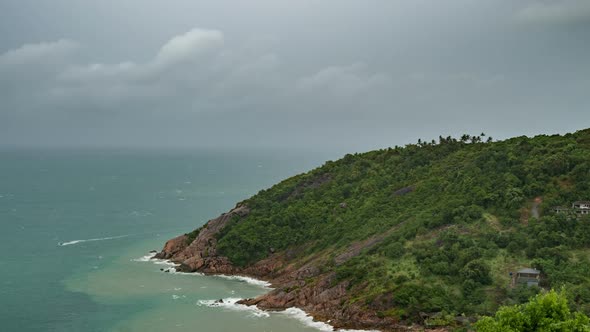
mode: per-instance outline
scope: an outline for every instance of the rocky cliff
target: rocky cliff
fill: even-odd
[[[238,205],[229,212],[207,222],[199,231],[197,236],[191,242],[188,235],[181,235],[166,242],[162,251],[156,254],[153,258],[166,259],[179,264],[178,269],[183,272],[198,272],[208,274],[217,274],[240,275],[257,278],[272,283],[273,290],[257,298],[241,300],[242,304],[255,305],[264,310],[278,311],[293,307],[301,308],[318,320],[327,321],[336,328],[377,329],[384,331],[410,331],[414,328],[400,325],[391,318],[380,317],[377,313],[380,308],[369,310],[358,305],[342,305],[349,301],[348,281],[339,282],[334,272],[321,268],[327,265],[340,264],[357,255],[360,251],[373,245],[379,241],[379,237],[357,243],[338,255],[330,256],[323,253],[301,258],[297,249],[271,253],[267,258],[245,267],[235,267],[228,258],[220,255],[217,250],[217,236],[227,224],[236,217],[238,222],[249,214],[249,208],[244,205]]]

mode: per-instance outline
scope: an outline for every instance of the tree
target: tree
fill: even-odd
[[[492,281],[490,275],[490,269],[488,265],[482,260],[476,259],[468,263],[461,269],[460,273],[464,280],[471,280],[474,282],[479,283],[483,285],[491,284]]]
[[[579,312],[571,312],[568,303],[567,297],[563,289],[559,292],[552,290],[544,294],[539,294],[531,298],[529,302],[522,305],[508,306],[501,307],[497,312],[494,317],[484,317],[474,324],[476,331],[487,332],[547,331],[558,332],[575,332],[590,331],[590,319],[585,315]]]

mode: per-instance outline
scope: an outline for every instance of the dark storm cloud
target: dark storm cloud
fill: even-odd
[[[586,1],[447,1],[291,1],[213,2],[105,1],[94,4],[63,0],[49,1],[22,1],[0,3],[0,144],[30,146],[316,146],[355,150],[406,143],[421,137],[484,131],[500,137],[523,134],[563,132],[589,126],[588,107],[590,45],[583,42],[590,31],[590,11]]]

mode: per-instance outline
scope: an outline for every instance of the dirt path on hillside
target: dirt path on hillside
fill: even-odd
[[[531,216],[534,218],[539,219],[540,215],[539,210],[539,205],[543,202],[542,197],[536,197],[533,202],[531,209]]]

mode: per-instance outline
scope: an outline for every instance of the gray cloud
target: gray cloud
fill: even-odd
[[[517,18],[525,22],[534,23],[557,24],[582,23],[590,23],[590,2],[583,0],[563,0],[559,1],[547,1],[531,3],[517,13]]]
[[[293,109],[290,105],[301,105],[301,100],[306,100],[306,110],[330,109],[337,104],[343,107],[356,100],[365,100],[370,95],[377,97],[386,89],[391,87],[391,77],[382,73],[372,73],[366,64],[360,63],[322,68],[306,76],[290,77],[282,70],[280,57],[272,53],[258,53],[251,47],[234,48],[224,43],[224,35],[221,31],[196,28],[172,38],[161,47],[153,58],[146,62],[124,61],[113,64],[94,63],[88,64],[71,64],[64,61],[54,62],[71,56],[78,48],[78,43],[64,40],[26,45],[18,49],[9,51],[1,58],[9,67],[15,63],[31,65],[25,68],[14,68],[13,75],[18,76],[30,71],[40,74],[38,82],[50,83],[37,86],[44,98],[43,103],[56,103],[63,107],[71,106],[76,107],[93,106],[97,108],[115,108],[120,102],[134,102],[145,104],[147,100],[158,100],[157,108],[163,103],[177,103],[180,98],[184,108],[193,111],[226,111],[231,108],[273,104],[280,109]],[[36,67],[50,64],[54,70],[50,72],[37,72]]]
[[[60,62],[77,50],[79,46],[76,42],[65,39],[61,39],[54,42],[45,42],[33,44],[25,44],[16,49],[10,50],[0,55],[0,68],[7,70],[12,66],[34,65],[43,64],[49,65],[58,61]]]
[[[587,95],[590,47],[585,41],[588,27],[586,2],[570,0],[553,2],[496,0],[453,0],[443,3],[424,0],[380,1],[331,0],[302,2],[255,0],[244,6],[231,1],[203,2],[180,0],[173,4],[136,0],[83,3],[70,0],[56,0],[49,2],[7,0],[12,6],[0,7],[0,145],[37,146],[269,146],[328,147],[351,151],[405,143],[442,134],[484,131],[498,137],[543,132],[570,131],[590,124],[585,115],[590,104]],[[38,25],[26,25],[21,18],[40,13]]]
[[[84,102],[99,102],[109,107],[109,102],[117,102],[128,99],[162,98],[184,92],[183,89],[199,80],[206,70],[210,69],[211,57],[218,57],[224,42],[223,33],[216,30],[193,29],[185,33],[174,37],[164,44],[152,59],[144,63],[137,63],[133,61],[126,61],[113,64],[102,64],[98,63],[65,67],[63,71],[56,77],[56,84],[51,91],[52,95],[63,102],[73,101],[78,102],[80,97],[84,97]]]

